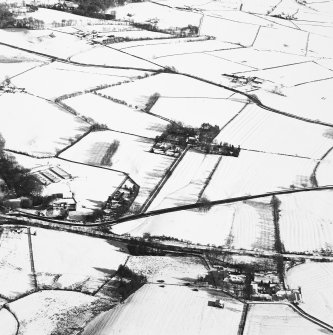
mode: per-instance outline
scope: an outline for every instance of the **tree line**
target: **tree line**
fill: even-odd
[[[27,196],[38,196],[41,192],[42,186],[36,176],[32,175],[29,170],[19,165],[13,156],[9,154],[4,151],[5,141],[0,134],[0,178],[4,181],[5,185],[3,187],[4,198],[11,198]]]

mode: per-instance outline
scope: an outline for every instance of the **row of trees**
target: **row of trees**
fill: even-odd
[[[21,28],[36,29],[44,29],[44,21],[32,18],[33,17],[24,18],[20,19],[16,19],[15,15],[11,12],[9,5],[5,3],[0,3],[0,29],[11,27]]]
[[[124,265],[120,265],[117,271],[117,276],[119,277],[120,281],[117,291],[119,295],[120,295],[122,300],[126,299],[128,296],[137,290],[143,285],[147,282],[147,278],[141,274],[137,274]]]

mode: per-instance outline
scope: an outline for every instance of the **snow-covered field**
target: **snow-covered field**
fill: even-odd
[[[216,155],[207,155],[200,153],[190,151],[187,152],[169,178],[149,207],[148,210],[152,210],[178,206],[197,202],[199,196],[205,185],[209,176],[219,162],[220,156]]]
[[[150,335],[154,334],[167,335],[196,335],[201,334],[203,335],[219,333],[224,334],[235,334],[237,333],[242,311],[242,304],[235,300],[216,291],[212,290],[201,289],[197,292],[193,291],[189,287],[169,285],[163,287],[153,284],[146,284],[133,295],[128,298],[124,304],[119,305],[108,312],[104,313],[99,316],[89,324],[82,335],[92,335],[113,334],[122,333],[128,335],[141,334]],[[213,300],[220,299],[224,300],[225,308],[221,309],[208,306],[208,301]]]
[[[301,62],[303,63],[289,65],[256,71],[242,72],[242,75],[249,76],[255,76],[265,80],[277,83],[283,85],[287,87],[291,87],[297,85],[313,82],[329,78],[332,78],[332,71],[321,66],[311,61]]]
[[[235,116],[245,105],[245,103],[226,99],[212,98],[214,99],[194,98],[174,98],[160,97],[151,110],[152,113],[156,114],[175,121],[179,121],[189,126],[199,127],[204,123],[209,123],[212,125],[217,125],[221,128]]]
[[[333,190],[322,191],[304,192],[295,194],[285,195],[278,197],[281,202],[280,208],[280,216],[279,220],[281,241],[284,247],[287,252],[310,252],[317,251],[328,248],[333,250]]]
[[[220,133],[216,138],[217,141],[227,142],[237,146],[238,144],[243,148],[267,152],[279,153],[312,158],[320,158],[333,144],[333,139],[331,137],[332,130],[328,127],[299,120],[262,109],[255,105],[249,105],[226,127]]]
[[[61,109],[56,105],[42,99],[27,94],[17,93],[15,94],[7,93],[0,96],[1,113],[0,114],[0,132],[6,141],[6,148],[23,152],[38,156],[48,156],[53,155],[59,150],[70,144],[70,139],[81,135],[88,130],[89,125],[71,114]]]
[[[215,200],[247,195],[253,195],[297,187],[310,187],[312,184],[310,180],[316,161],[308,159],[278,155],[268,154],[242,150],[238,158],[224,156],[222,160],[214,174],[203,195],[210,200]]]
[[[228,98],[233,94],[230,91],[189,78],[181,75],[163,74],[158,74],[160,75],[153,76],[134,82],[101,90],[99,92],[121,100],[123,100],[135,106],[143,107],[147,102],[150,96],[158,92],[162,97],[187,98],[200,98],[204,97],[211,98]]]
[[[35,293],[9,304],[9,306],[20,322],[17,335],[38,335],[36,334],[50,335],[60,333],[66,335],[72,334],[74,329],[82,326],[87,319],[93,317],[92,307],[98,303],[98,299],[91,296],[76,292],[48,291],[44,291]]]
[[[331,58],[333,57],[332,44],[332,39],[322,36],[314,34],[311,34],[309,40],[308,50],[308,54],[309,56]]]
[[[316,174],[316,178],[319,185],[319,186],[326,185],[333,185],[333,173],[332,175],[333,167],[333,150],[328,153],[328,154],[320,163],[317,169]]]
[[[259,28],[259,25],[250,24],[238,22],[221,18],[205,16],[202,21],[200,32],[201,34],[206,35],[213,36],[222,41],[240,45],[241,46],[245,46],[247,47],[252,46]]]
[[[269,205],[270,198],[264,198],[256,201],[239,202],[228,205],[217,205],[203,211],[193,210],[180,211],[173,213],[169,213],[149,218],[119,224],[113,227],[113,231],[118,234],[127,233],[136,236],[143,236],[144,232],[156,236],[167,236],[195,243],[205,244],[212,244],[229,248],[255,250],[274,250],[274,245],[275,237],[271,206]]]
[[[254,304],[250,305],[245,324],[244,335],[270,334],[271,335],[293,335],[297,334],[310,335],[327,333],[324,329],[309,321],[301,316],[289,306],[281,304]]]
[[[93,238],[81,235],[36,228],[32,228],[31,232],[36,234],[32,236],[32,247],[38,286],[41,288],[45,286],[53,288],[59,288],[80,290],[87,291],[93,291],[103,284],[106,279],[116,271],[119,265],[125,262],[127,255],[119,251],[105,240]],[[28,239],[25,228],[21,233],[11,232],[5,232],[1,238],[1,257],[0,261],[2,265],[0,273],[1,277],[1,294],[12,298],[33,289],[30,266]]]
[[[216,40],[203,40],[203,38],[182,38],[180,39],[168,39],[158,40],[136,41],[113,44],[112,46],[123,50],[131,54],[145,58],[158,60],[168,56],[185,54],[192,53],[200,53],[217,50],[227,50],[237,48],[238,50],[241,46]]]
[[[261,27],[261,28],[253,46],[257,49],[262,50],[270,50],[292,54],[299,55],[305,55],[306,53],[308,33],[306,32],[295,29],[291,29],[279,27],[279,29],[274,29],[266,27]]]
[[[158,28],[163,29],[171,29],[179,27],[187,27],[188,25],[199,26],[200,16],[198,13],[196,13],[179,11],[152,3],[153,2],[145,2],[141,3],[129,3],[124,6],[120,6],[115,8],[111,8],[110,10],[116,10],[116,15],[117,19],[129,20],[129,13],[131,21],[144,23],[145,22],[152,19],[157,19],[157,24]]]
[[[162,133],[168,124],[168,122],[156,117],[140,111],[138,111],[125,105],[117,103],[105,98],[92,93],[91,93],[64,100],[65,104],[76,110],[79,114],[91,118],[98,123],[107,125],[110,129],[124,132],[147,137],[154,138]]]
[[[127,38],[132,40],[139,39],[149,39],[147,40],[154,39],[158,39],[172,37],[172,35],[164,33],[151,31],[138,29],[132,29],[134,28],[126,30],[120,31],[111,32],[113,36]],[[110,45],[113,47],[113,44]],[[139,43],[142,41],[138,41]]]
[[[10,78],[38,66],[40,66],[46,63],[46,59],[21,51],[2,45],[0,45],[0,83],[5,79]]]
[[[333,105],[333,99],[331,98],[330,89],[333,84],[333,79],[329,80],[326,80],[308,83],[303,85],[291,87],[287,88],[279,84],[274,86],[278,88],[275,92],[279,93],[279,89],[282,95],[274,93],[274,89],[256,91],[256,94],[262,103],[266,105],[287,113],[298,116],[307,118],[314,121],[319,121],[331,124],[333,124],[333,117],[331,112]]]
[[[197,257],[186,257],[178,256],[174,257],[170,256],[130,256],[126,266],[136,273],[140,273],[147,277],[148,282],[152,283],[156,283],[160,280],[163,280],[167,284],[180,284],[195,281],[200,276],[204,276],[208,273],[202,260]]]
[[[110,131],[102,131],[91,133],[75,145],[61,154],[61,157],[80,162],[96,165],[101,165],[106,166],[128,173],[133,180],[140,186],[140,191],[134,202],[139,206],[141,206],[161,179],[174,160],[173,157],[151,153],[149,151],[153,144],[152,140],[130,135],[123,134]],[[109,153],[111,148],[113,152]]]
[[[16,335],[18,327],[17,321],[16,320],[14,316],[7,310],[3,308],[0,311],[0,327],[2,335]]]
[[[280,66],[302,62],[306,61],[308,59],[301,56],[291,55],[274,51],[258,50],[254,48],[240,48],[236,49],[208,52],[211,54],[238,63],[259,69],[263,69],[273,67]]]
[[[35,68],[42,65],[42,63],[29,61],[21,62],[1,62],[1,59],[0,61],[0,83],[5,79],[14,77],[20,74]],[[18,85],[17,85],[19,87],[23,87]]]
[[[106,169],[102,169],[95,167],[72,163],[57,159],[49,161],[47,166],[37,169],[42,171],[46,168],[51,167],[59,167],[68,174],[72,175],[70,179],[60,179],[58,182],[52,183],[45,187],[43,191],[43,195],[49,195],[61,193],[65,196],[67,193],[69,198],[73,195],[77,203],[77,210],[87,211],[99,208],[106,202],[108,198],[122,182],[126,178],[126,174]]]
[[[72,61],[93,65],[102,65],[119,67],[141,69],[146,69],[157,70],[161,69],[161,67],[152,63],[139,58],[135,57],[114,49],[104,46],[99,46],[91,47],[90,45],[90,49],[86,51],[80,53],[74,54],[71,58]]]
[[[246,65],[236,63],[232,61],[221,58],[213,54],[202,52],[204,53],[191,53],[185,54],[175,55],[159,58],[156,61],[158,64],[171,67],[172,65],[178,71],[184,73],[190,74],[202,78],[215,81],[213,82],[220,82],[221,78],[221,75],[228,74],[239,73],[253,70],[254,69]],[[204,66],[198,66],[198,64],[204,64]]]
[[[27,18],[31,17],[32,18],[37,20],[41,20],[48,26],[55,26],[55,24],[62,24],[63,21],[70,21],[71,25],[77,26],[91,24],[97,24],[102,22],[102,20],[92,18],[83,16],[81,16],[66,12],[44,8],[39,8],[36,12],[27,13]]]
[[[296,288],[301,287],[303,302],[299,305],[303,310],[321,320],[333,326],[333,288],[332,284],[333,278],[333,263],[326,263],[306,262],[305,264],[297,265],[287,272],[286,279],[286,283],[292,288]]]
[[[0,294],[6,298],[13,299],[20,295],[34,289],[32,279],[30,276],[30,262],[28,248],[28,236],[23,234],[18,234],[14,232],[10,232],[9,230],[3,230],[1,234],[0,241]]]
[[[38,67],[17,77],[12,80],[13,84],[19,87],[24,88],[30,93],[47,98],[55,98],[65,94],[82,91],[102,85],[119,83],[144,74],[144,72],[132,70],[106,69],[102,69],[93,67],[81,67],[57,62],[53,62],[46,66]],[[46,80],[48,84],[45,85]]]
[[[23,48],[29,50],[63,58],[71,57],[71,55],[93,48],[84,40],[82,40],[72,35],[45,29],[46,30],[8,29],[2,29],[0,32],[0,41],[5,43]]]

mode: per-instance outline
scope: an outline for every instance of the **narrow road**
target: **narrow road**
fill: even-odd
[[[113,226],[121,223],[154,216],[186,210],[202,208],[225,204],[233,203],[242,201],[258,199],[265,197],[276,195],[276,196],[281,195],[292,194],[306,192],[314,192],[326,190],[333,190],[333,185],[325,185],[327,186],[313,187],[304,188],[296,189],[288,189],[279,191],[275,191],[259,194],[242,196],[218,200],[210,201],[206,203],[196,203],[174,207],[167,208],[154,210],[143,213],[125,216],[113,221],[107,221],[100,223],[95,223],[85,224],[84,227],[94,227]],[[53,223],[66,225],[74,227],[82,227],[82,223],[74,223],[69,221],[63,220],[56,220],[31,214],[15,212],[9,215],[19,217],[34,218],[41,221]]]

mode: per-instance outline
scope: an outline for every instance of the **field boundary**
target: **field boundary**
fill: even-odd
[[[219,165],[222,160],[223,155],[220,155],[220,156],[214,167],[211,171],[208,177],[205,182],[203,187],[200,191],[198,195],[198,200],[199,202],[203,194],[210,182]]]
[[[243,309],[240,322],[238,331],[237,335],[243,335],[246,323],[247,315],[249,308],[249,304],[244,302]]]
[[[66,146],[60,150],[56,152],[56,154],[52,157],[59,158],[59,154],[60,155],[70,148],[75,145],[84,138],[92,132],[93,132],[92,126],[90,126],[90,129],[86,132],[81,135],[74,141],[67,146]]]
[[[314,185],[312,186],[316,187],[319,187],[316,174],[319,167],[323,160],[330,154],[333,149],[333,147],[331,147],[318,161],[314,168],[313,173],[311,175],[310,179]]]
[[[147,209],[156,197],[157,195],[170,177],[180,162],[188,151],[190,147],[189,144],[182,153],[172,164],[167,170],[162,178],[151,193],[150,194],[147,199],[141,207],[138,213],[142,213],[147,210]]]

